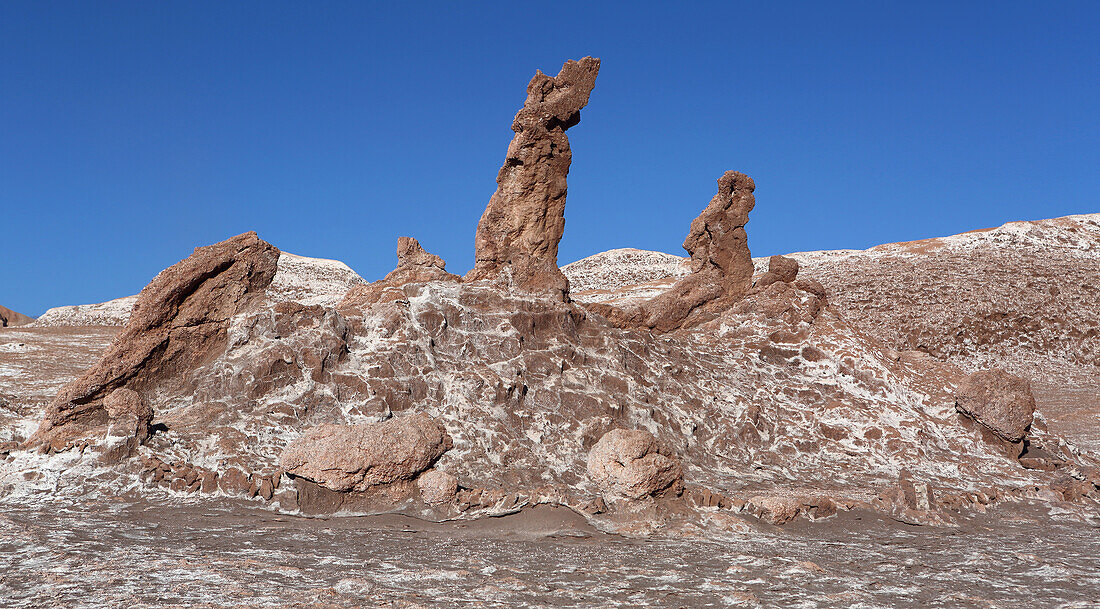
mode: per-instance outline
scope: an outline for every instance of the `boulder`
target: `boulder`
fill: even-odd
[[[568,291],[568,281],[557,265],[558,246],[563,234],[568,172],[571,162],[571,151],[565,131],[579,122],[581,109],[587,104],[600,67],[599,59],[586,57],[578,61],[568,60],[555,78],[538,71],[528,85],[526,102],[516,115],[512,127],[515,134],[497,178],[498,186],[478,224],[475,240],[475,266],[466,276],[466,281],[503,278],[513,287],[528,292],[551,292],[565,298]]]
[[[33,322],[34,318],[22,314],[11,310],[0,305],[0,327],[11,327],[25,325]]]
[[[44,419],[27,444],[62,443],[68,438],[80,435],[86,428],[103,424],[108,418],[103,399],[124,386],[140,392],[174,378],[182,378],[181,372],[194,368],[224,351],[230,317],[250,306],[271,282],[276,272],[279,250],[249,232],[210,246],[196,248],[191,256],[161,272],[139,295],[128,322],[96,365],[61,390],[48,407]]]
[[[424,413],[393,418],[383,422],[353,425],[324,424],[308,430],[284,450],[279,459],[281,466],[288,475],[304,478],[333,491],[366,491],[372,487],[416,478],[418,474],[428,469],[443,453],[452,447],[452,441],[443,426]]]
[[[137,438],[139,443],[143,442],[148,437],[154,413],[151,407],[144,397],[136,391],[124,387],[115,390],[102,401],[113,429],[121,426],[128,434]]]
[[[683,491],[683,473],[681,463],[647,431],[639,430],[616,429],[605,433],[590,451],[587,460],[587,474],[605,492],[611,495],[636,500],[651,496],[680,495]]]
[[[1018,442],[1024,439],[1033,421],[1035,406],[1035,401],[1028,381],[999,369],[991,369],[976,372],[966,377],[959,386],[956,395],[956,410],[972,418],[1002,438],[1010,442]]]
[[[448,502],[455,498],[458,489],[457,478],[445,472],[433,469],[425,472],[418,477],[416,481],[422,500],[429,505],[436,505]]]

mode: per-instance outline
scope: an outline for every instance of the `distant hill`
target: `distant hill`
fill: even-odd
[[[22,314],[11,310],[0,305],[0,327],[18,326],[28,324],[34,321],[34,318]]]

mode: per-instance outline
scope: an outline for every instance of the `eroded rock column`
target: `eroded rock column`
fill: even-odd
[[[558,245],[563,234],[568,172],[571,164],[571,151],[565,131],[579,122],[581,109],[587,104],[600,66],[599,58],[586,57],[578,61],[568,60],[555,78],[538,71],[527,86],[527,101],[516,115],[512,127],[515,135],[508,148],[506,159],[496,178],[498,186],[479,222],[475,239],[475,266],[466,276],[466,280],[492,279],[502,277],[514,288],[527,291],[559,293],[564,298],[568,291],[568,281],[557,265]]]
[[[745,230],[749,213],[755,205],[754,191],[755,185],[751,177],[739,172],[727,171],[718,181],[718,192],[699,216],[692,221],[688,235],[683,245],[690,255],[692,273],[679,281],[669,290],[642,306],[642,324],[660,331],[668,331],[681,327],[687,318],[701,306],[719,299],[727,301],[740,299],[745,296],[752,284],[753,264]]]

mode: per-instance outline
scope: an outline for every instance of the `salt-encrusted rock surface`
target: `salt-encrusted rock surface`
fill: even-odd
[[[588,103],[600,66],[599,58],[586,57],[578,61],[568,60],[555,78],[538,71],[527,86],[527,100],[515,117],[512,127],[515,134],[497,178],[497,188],[479,222],[475,238],[475,266],[466,276],[466,280],[504,279],[506,284],[525,291],[552,292],[563,298],[568,289],[568,282],[557,266],[558,246],[563,234],[568,172],[573,157],[565,131],[579,122],[581,109]]]
[[[133,306],[137,300],[137,295],[133,295],[116,299],[101,303],[82,305],[70,305],[50,308],[31,324],[38,327],[95,326],[124,326],[129,319]]]
[[[680,256],[631,248],[620,248],[590,256],[566,265],[561,269],[569,281],[571,298],[580,302],[600,302],[612,300],[621,302],[625,299],[645,300],[667,289],[669,280],[675,280],[690,273],[689,259]]]
[[[364,280],[349,267],[340,261],[300,256],[280,251],[277,274],[267,290],[272,301],[294,301],[309,305],[332,306],[339,302],[352,286],[365,284]],[[134,295],[96,304],[60,306],[49,309],[31,325],[38,327],[101,326],[125,326],[138,297]]]
[[[831,306],[854,330],[896,351],[921,350],[970,372],[997,367],[1031,381],[1040,411],[1047,415],[1052,429],[1077,438],[1083,445],[1100,452],[1100,214],[1085,214],[1045,220],[1009,223],[997,228],[911,242],[881,245],[865,250],[840,250],[787,254],[801,265],[798,278],[820,282]],[[599,299],[611,304],[638,302],[633,294],[642,289],[648,297],[672,286],[674,278],[650,279],[646,283],[599,294]],[[609,276],[616,274],[616,265],[601,264],[599,254],[574,263],[606,268]],[[754,259],[758,281],[768,270],[769,258]],[[586,292],[572,295],[581,302],[592,301]],[[630,269],[628,274],[646,274],[644,269]]]
[[[587,507],[605,491],[588,476],[589,451],[608,432],[619,427],[647,431],[683,467],[686,506],[704,496],[706,504],[764,514],[779,500],[788,514],[821,515],[840,506],[865,506],[893,513],[889,498],[903,475],[933,493],[932,512],[947,514],[973,504],[976,496],[1023,496],[1050,487],[1052,473],[1027,468],[960,422],[953,395],[964,373],[933,358],[897,354],[866,342],[814,295],[781,281],[747,297],[708,324],[667,334],[616,328],[579,306],[544,297],[503,292],[487,283],[429,282],[402,285],[402,297],[342,310],[263,301],[232,316],[223,350],[161,379],[147,392],[160,428],[139,450],[150,484],[199,492],[206,488],[270,498],[293,508],[319,505],[315,500],[294,500],[295,484],[282,475],[279,455],[309,429],[324,425],[361,425],[422,412],[439,422],[454,444],[435,465],[455,477],[461,488],[453,502],[432,507],[442,516],[507,513],[535,503],[560,503],[602,519],[601,510]],[[1028,437],[1056,463],[1077,463],[1082,457],[1041,428]],[[6,466],[18,472],[21,455]],[[631,526],[611,517],[609,527]]]
[[[269,300],[295,302],[306,305],[335,306],[352,286],[365,284],[364,280],[342,261],[307,257],[281,252],[279,257],[277,273],[267,291]]]
[[[34,321],[34,318],[11,310],[0,305],[0,327],[14,327],[28,324]]]

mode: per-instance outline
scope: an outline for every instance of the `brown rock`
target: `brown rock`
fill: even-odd
[[[592,448],[587,458],[587,474],[605,492],[630,499],[639,499],[649,496],[680,495],[683,491],[683,471],[679,461],[660,445],[649,432],[641,430],[614,429],[605,434]]]
[[[11,327],[25,325],[34,321],[34,318],[22,314],[11,310],[0,305],[0,327]]]
[[[769,260],[769,272],[773,274],[781,281],[788,283],[794,282],[799,270],[799,263],[795,259],[777,255],[772,255]]]
[[[754,496],[749,501],[748,511],[768,523],[775,525],[782,525],[796,518],[803,509],[803,503],[800,498],[776,496]]]
[[[232,495],[244,494],[248,492],[250,483],[248,475],[240,469],[235,467],[230,467],[218,477],[218,486],[225,494]]]
[[[397,247],[398,265],[384,279],[366,284],[354,285],[337,306],[341,310],[353,312],[371,304],[406,297],[400,287],[410,283],[422,283],[434,281],[449,281],[456,282],[462,280],[459,276],[446,272],[444,259],[424,250],[415,238],[407,237],[399,237]]]
[[[451,438],[442,426],[426,414],[417,413],[392,419],[379,423],[352,425],[323,425],[308,430],[285,449],[280,457],[280,463],[287,474],[304,478],[336,491],[364,491],[371,487],[401,480],[410,480],[431,466],[439,456],[452,447]]]
[[[384,280],[393,285],[400,285],[405,283],[435,281],[441,280],[454,281],[461,280],[458,276],[445,272],[445,263],[442,258],[424,250],[415,238],[407,237],[399,237],[397,248],[398,266],[386,276]]]
[[[115,390],[103,400],[103,405],[112,423],[118,423],[126,426],[128,433],[137,438],[139,443],[144,441],[149,435],[149,428],[154,414],[152,408],[141,394],[131,389],[123,387]]]
[[[192,256],[161,272],[140,294],[129,321],[97,364],[76,380],[65,386],[49,405],[44,420],[27,444],[35,445],[77,435],[89,427],[104,424],[108,418],[102,401],[112,392],[124,386],[143,391],[199,365],[224,350],[229,317],[247,308],[272,280],[276,271],[279,251],[251,231],[211,246],[196,248]]]
[[[435,505],[452,501],[455,497],[458,489],[457,480],[454,476],[440,470],[429,470],[420,475],[416,480],[419,491],[424,502],[430,505]]]
[[[498,186],[478,224],[475,240],[475,266],[466,276],[466,280],[494,279],[503,276],[511,286],[526,291],[558,293],[564,298],[568,291],[568,281],[557,266],[558,245],[563,234],[568,172],[571,162],[571,151],[565,131],[579,122],[581,109],[587,104],[601,64],[598,59],[586,57],[578,61],[568,60],[555,78],[538,71],[527,87],[527,100],[515,117],[512,127],[515,134],[497,178]]]
[[[1025,437],[1032,423],[1035,409],[1035,401],[1028,381],[999,369],[979,371],[966,377],[960,385],[956,394],[956,409],[975,420],[1009,442],[1019,442]]]
[[[692,273],[680,280],[669,290],[642,305],[641,319],[646,326],[661,331],[668,331],[681,327],[690,315],[702,306],[719,299],[726,303],[741,299],[751,286],[753,267],[745,230],[749,214],[755,204],[753,179],[744,174],[728,170],[718,181],[718,192],[704,210],[692,223],[683,247],[689,252]]]
[[[798,262],[794,259],[778,255],[772,255],[769,260],[769,270],[756,281],[755,288],[762,288],[777,282],[791,283],[795,281],[799,268]]]

